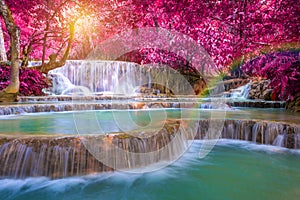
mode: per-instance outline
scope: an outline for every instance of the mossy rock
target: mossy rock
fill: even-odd
[[[18,98],[18,93],[8,93],[4,90],[5,91],[1,91],[0,94],[0,102],[16,102]]]

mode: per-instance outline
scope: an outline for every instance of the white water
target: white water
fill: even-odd
[[[66,65],[60,68],[50,71],[50,74],[54,74],[57,76],[59,73],[59,78],[57,78],[59,84],[53,84],[53,94],[68,94],[89,91],[93,93],[100,92],[111,92],[116,91],[118,86],[122,84],[129,87],[127,91],[132,94],[133,90],[133,85],[137,85],[138,75],[134,73],[135,68],[137,64],[125,62],[103,61],[78,61],[72,60],[66,62]],[[132,76],[133,73],[136,76]],[[131,74],[131,76],[127,75]]]
[[[251,83],[246,83],[248,84],[244,85],[232,90],[233,92],[230,93],[228,97],[228,94],[224,95],[224,97],[234,98],[247,99],[248,96],[251,89]]]
[[[285,135],[278,135],[273,142],[274,147],[275,146],[278,146],[283,147],[284,145]]]
[[[192,146],[188,150],[180,159],[167,167],[158,171],[147,173],[135,174],[118,172],[114,173],[104,173],[58,179],[51,179],[43,177],[20,179],[4,179],[0,180],[0,195],[1,199],[43,199],[47,200],[62,199],[70,199],[74,200],[87,199],[200,199],[236,199],[236,197],[246,197],[246,199],[261,199],[263,194],[264,199],[299,199],[299,182],[300,178],[299,173],[299,150],[289,150],[284,148],[265,145],[257,145],[242,141],[230,140],[219,140],[214,150],[204,159],[199,159],[198,152],[204,141],[194,141]],[[251,184],[251,190],[248,189]],[[231,185],[235,185],[234,189]]]
[[[152,83],[163,86],[177,95],[194,95],[194,91],[192,87],[185,77],[178,73],[178,72],[167,66],[157,65],[154,64],[150,66],[146,65],[139,65],[135,63],[115,61],[91,60],[68,60],[64,66],[50,71],[49,74],[55,75],[59,85],[55,84],[54,83],[53,94],[59,95],[63,94],[82,93],[86,94],[87,91],[91,93],[107,93],[120,94],[130,96],[136,95],[135,91],[141,86],[151,87]],[[158,91],[158,93],[164,93],[167,91]],[[33,66],[36,63],[32,63]]]
[[[295,134],[294,137],[294,147],[295,149],[300,148],[300,134]]]

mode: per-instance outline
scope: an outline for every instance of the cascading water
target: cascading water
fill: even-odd
[[[91,135],[87,137],[72,136],[60,137],[49,136],[23,137],[0,137],[0,177],[13,177],[17,178],[41,176],[46,176],[54,178],[87,174],[99,172],[104,172],[118,170],[136,170],[143,171],[143,169],[138,169],[154,164],[161,163],[162,167],[167,163],[177,159],[188,147],[188,140],[196,129],[192,129],[185,131],[180,126],[179,121],[174,121],[167,124],[154,135],[151,135],[151,131],[136,132],[136,136],[124,134],[124,133],[101,135]],[[142,134],[146,137],[138,137]]]
[[[194,91],[192,87],[185,77],[168,66],[155,65],[147,66],[140,65],[128,62],[92,60],[71,60],[66,62],[65,66],[53,70],[48,73],[53,74],[59,74],[65,76],[65,79],[61,78],[59,79],[67,82],[59,85],[53,85],[53,94],[68,94],[73,93],[72,89],[81,90],[88,89],[90,93],[106,93],[110,92],[116,94],[120,94],[128,96],[134,96],[137,87],[144,86],[149,87],[154,84],[163,86],[159,92],[165,93],[169,88],[175,95],[194,94]]]
[[[281,134],[283,135],[277,135],[277,136],[274,141],[273,144],[275,146],[285,147],[284,146],[285,134]]]
[[[281,137],[281,133],[282,135],[284,132],[284,126],[282,124],[268,123],[266,127],[264,136],[265,140],[265,144],[271,144],[276,146],[283,146],[283,145],[281,142],[280,145],[276,142],[275,142],[277,139],[277,137]],[[273,144],[272,142],[273,140]]]
[[[139,80],[138,74],[135,74],[134,71],[136,67],[136,64],[127,62],[103,61],[90,61],[84,60],[74,61],[76,60],[71,60],[66,62],[65,66],[50,71],[50,74],[60,74],[64,76],[64,81],[68,84],[62,83],[59,85],[53,85],[53,90],[55,94],[69,94],[75,86],[83,88],[83,87],[87,88],[90,92],[94,93],[101,92],[112,92],[116,90],[120,83],[119,81],[122,76],[128,84],[130,83],[135,84]],[[56,89],[65,86],[63,85],[67,86],[62,89]]]
[[[138,76],[134,72],[136,64],[127,62],[105,61],[90,61],[86,60],[82,61],[71,61],[66,62],[66,65],[60,68],[51,71],[50,73],[60,73],[69,79],[71,83],[77,86],[83,86],[87,88],[92,92],[100,92],[115,91],[115,88],[120,84],[119,81],[122,76],[128,74],[132,75],[126,77],[128,83],[134,83],[136,80],[135,76]]]
[[[231,93],[223,95],[223,97],[235,98],[246,99],[247,99],[248,96],[251,89],[251,83],[252,82],[248,83],[235,89],[233,89]]]
[[[183,131],[181,125],[178,129],[179,121],[174,122],[168,121],[158,134],[148,137],[146,131],[138,132],[138,134],[143,134],[142,138],[121,134],[118,129],[114,134],[98,135],[95,139],[93,136],[88,144],[96,148],[92,151],[93,155],[100,155],[104,153],[111,156],[108,160],[110,162],[108,166],[114,166],[111,168],[107,167],[93,156],[86,149],[87,145],[81,141],[81,137],[73,136],[74,132],[70,130],[69,136],[44,136],[38,134],[34,136],[23,136],[17,137],[11,136],[0,136],[0,176],[5,177],[20,177],[37,176],[62,177],[86,174],[97,172],[110,171],[114,168],[121,169],[136,169],[136,167],[141,167],[168,160],[182,154],[187,147],[187,141],[193,139],[204,139],[208,131],[212,119],[195,120],[197,121],[185,121],[183,124],[187,125],[189,131]],[[292,148],[300,148],[299,143],[300,128],[298,124],[290,124],[286,122],[271,122],[256,120],[250,120],[226,119],[220,137],[225,138],[239,140],[245,140],[263,144],[268,144]],[[147,152],[155,152],[170,143],[172,140],[172,145],[168,145],[168,154],[150,155],[150,157],[144,157],[139,154],[134,155],[121,153],[119,154],[116,150],[111,148],[108,144],[115,144],[115,146],[134,152],[140,153]],[[59,121],[62,120],[61,125],[67,125],[66,116],[57,117],[52,116]],[[43,134],[48,134],[63,133],[57,129],[53,132],[44,130],[41,130]],[[27,124],[9,123],[4,123],[24,128]],[[40,123],[36,116],[34,117],[36,124]],[[102,112],[103,119],[109,119]],[[109,130],[112,130],[113,124],[110,124]],[[48,124],[52,131],[52,124]],[[173,117],[178,120],[178,115]],[[17,132],[22,132],[12,130],[12,133]],[[2,126],[2,130],[8,126]],[[55,126],[60,126],[57,122]],[[32,133],[33,129],[28,131]],[[32,124],[29,120],[28,124]],[[181,137],[174,137],[174,135]]]
[[[96,161],[94,157],[88,154],[82,143],[73,142],[77,138],[67,137],[65,139],[41,140],[30,138],[23,140],[16,140],[4,142],[0,146],[0,171],[2,176],[15,177],[38,176],[62,177],[104,171],[110,171],[111,169]],[[150,67],[144,68],[136,64],[130,63],[110,61],[68,61],[64,67],[52,71],[51,74],[57,81],[53,83],[56,94],[68,94],[76,92],[81,92],[86,93],[85,89],[94,93],[101,92],[118,92],[117,88],[126,87],[123,91],[127,94],[134,92],[135,86],[142,85],[150,86],[153,82],[158,81],[166,86],[173,85],[176,91],[184,91],[185,87],[179,79],[172,80],[172,77],[160,74],[157,67]],[[270,123],[258,121],[236,120],[226,120],[220,137],[241,140],[247,140],[263,144],[270,144],[292,148],[299,148],[299,128],[278,123]],[[164,142],[170,142],[172,135],[167,132],[166,136],[163,136],[150,139],[124,138],[113,138],[112,140],[125,148],[140,152],[148,151],[152,152],[165,145]],[[142,158],[134,159],[124,156],[120,154],[116,162],[121,164],[121,168],[131,168],[148,165],[162,160],[154,156],[149,159]],[[185,138],[173,145],[170,151],[174,154],[166,155],[166,157],[178,156],[186,147],[184,141],[192,138]],[[211,120],[200,120],[196,139],[203,139],[207,129]],[[249,84],[248,84],[237,89],[231,97],[245,98],[248,92]],[[104,149],[105,145],[97,140],[95,146],[102,146],[96,151],[108,151]],[[286,136],[294,139],[284,143]],[[131,160],[139,160],[138,166],[131,162]],[[80,110],[86,110],[88,105],[83,105],[84,107]],[[51,110],[52,105],[48,108]],[[57,141],[61,141],[58,145]],[[171,130],[172,133],[176,131]]]
[[[54,89],[55,87],[54,93],[57,94],[63,93],[64,90],[75,87],[75,85],[71,83],[69,79],[62,74],[60,73],[51,73],[52,79],[52,85]]]
[[[113,199],[130,198],[171,199],[175,196],[181,198],[194,199],[199,197],[199,192],[215,194],[219,197],[231,199],[237,196],[259,199],[262,190],[267,199],[281,198],[285,199],[299,196],[298,183],[300,179],[298,171],[299,150],[289,150],[278,147],[271,147],[266,145],[260,146],[249,143],[235,141],[235,148],[231,149],[225,146],[218,146],[225,141],[220,140],[210,156],[200,160],[198,151],[202,145],[200,141],[195,141],[196,147],[188,148],[195,154],[193,158],[189,157],[191,152],[186,153],[183,158],[184,162],[180,161],[156,173],[145,173],[141,175],[116,173],[112,174],[91,175],[98,172],[112,171],[113,169],[104,165],[87,152],[85,144],[79,142],[78,137],[68,136],[61,137],[53,136],[26,136],[21,136],[16,139],[8,139],[15,136],[0,136],[0,171],[1,179],[0,196],[4,199],[56,199],[71,198],[75,199],[94,198]],[[252,141],[261,143],[300,149],[300,127],[295,118],[292,122],[284,116],[284,122],[265,116],[268,121],[261,121],[262,117],[255,109],[255,118],[259,115],[260,119],[253,119],[248,113],[225,119],[221,137],[231,139]],[[117,144],[122,148],[135,152],[154,152],[172,140],[174,129],[167,128],[165,134],[150,138],[133,138],[127,135],[110,134],[103,137],[105,142],[111,142]],[[140,162],[132,163],[132,157],[127,157],[121,154],[117,157],[111,156],[116,163],[120,163],[121,167],[130,168],[141,167],[164,160],[154,156],[149,159],[141,158],[133,160]],[[85,93],[85,89],[95,88],[99,85],[86,83],[72,82],[68,78],[65,88],[59,89],[58,94],[68,94],[81,92]],[[186,138],[180,139],[169,149],[170,155],[164,155],[168,158],[181,154],[186,148]],[[104,86],[93,91],[94,92],[114,91],[113,84],[119,87],[121,83],[112,78],[117,76],[113,76],[100,83]],[[199,120],[196,139],[203,139],[209,126],[211,119]],[[118,78],[131,80],[136,74],[143,74],[143,71],[132,70],[132,75],[119,73],[124,68],[111,67],[118,71]],[[233,188],[226,181],[215,184],[217,179],[230,180],[240,187],[234,190],[234,194],[228,193]],[[17,180],[12,178],[46,176],[53,178],[73,176],[77,177],[53,180],[42,177]],[[64,129],[68,125],[61,119],[54,117],[59,123],[50,124],[51,128],[60,126]],[[109,150],[100,140],[94,140],[99,147],[98,151]],[[260,151],[265,148],[269,151],[276,154],[270,163],[270,153],[265,154]],[[45,105],[44,111],[61,110],[51,105]],[[162,105],[168,104],[182,108],[180,103],[163,102]],[[40,109],[37,104],[28,110],[33,112]],[[149,74],[149,81],[147,86],[151,85],[152,76],[155,72]],[[60,111],[71,109],[68,105],[59,105],[64,108]],[[111,105],[91,107],[109,109]],[[36,119],[34,123],[28,123],[28,127],[39,124]],[[247,190],[247,185],[254,185],[253,190]],[[0,115],[7,112],[0,106]],[[21,113],[17,109],[6,113]],[[9,122],[2,127],[15,126]],[[210,104],[201,107],[213,108]],[[89,105],[82,105],[85,111]],[[213,199],[211,195],[203,198]],[[192,112],[204,112],[201,110],[195,110]],[[80,176],[83,174],[91,174],[88,176]],[[132,108],[138,108],[133,103]],[[210,173],[213,167],[215,173]],[[27,127],[20,124],[20,128]],[[57,99],[62,96],[53,96]],[[282,188],[278,191],[273,188]],[[235,180],[248,180],[240,182]],[[61,133],[57,129],[55,133]],[[16,131],[19,135],[22,131]],[[119,179],[121,175],[125,179]],[[220,191],[226,193],[220,195]],[[161,188],[165,188],[162,192]]]
[[[84,145],[83,145],[78,138],[58,139],[45,138],[25,139],[20,138],[11,141],[9,140],[0,147],[0,164],[1,168],[0,172],[0,176],[5,177],[10,177],[21,178],[31,176],[47,176],[55,178],[62,177],[86,174],[88,172],[111,171],[112,169],[103,165],[102,163],[97,162],[93,156],[89,154]]]
[[[273,122],[250,120],[240,120],[236,119],[234,120],[226,119],[224,122],[224,126],[220,136],[223,138],[230,139],[251,141],[258,144],[264,144],[284,147],[291,148],[300,148],[300,128],[298,124],[292,124],[277,122]],[[208,128],[211,120],[199,120],[199,128],[196,135],[195,139],[204,139],[206,135],[204,134],[208,132]]]
[[[294,147],[295,149],[300,148],[300,134],[295,134],[294,137]]]
[[[257,92],[262,94],[257,98],[253,98],[253,93],[256,93],[257,91],[253,89],[253,85],[251,80],[250,82],[235,89],[230,89],[230,87],[226,85],[227,89],[222,95],[222,98],[226,98],[227,104],[233,107],[245,107],[266,108],[284,108],[285,106],[285,101],[276,101],[264,100],[264,99],[269,97],[264,97],[265,93],[261,91]],[[268,89],[269,93],[270,89]]]

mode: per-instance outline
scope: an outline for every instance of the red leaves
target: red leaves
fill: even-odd
[[[300,93],[300,59],[299,52],[288,51],[286,52],[280,52],[263,55],[252,60],[248,62],[242,66],[242,70],[247,74],[251,76],[258,76],[266,78],[271,80],[269,87],[274,87],[272,97],[273,99],[278,98],[282,100],[286,100],[291,99],[299,93]]]
[[[88,14],[96,18],[89,24],[89,28],[86,33],[81,32],[77,33],[72,58],[79,59],[84,59],[87,54],[98,44],[116,34],[129,29],[149,27],[158,27],[170,30],[175,30],[192,38],[200,45],[202,45],[215,61],[219,68],[225,68],[236,58],[240,56],[257,50],[265,46],[294,41],[299,41],[299,23],[300,19],[298,1],[294,0],[285,1],[281,0],[277,1],[273,0],[267,1],[256,0],[240,1],[202,1],[188,0],[184,1],[172,0],[96,0],[83,1],[61,0],[46,1],[44,0],[27,0],[23,1],[7,0],[15,15],[17,24],[21,27],[22,37],[22,46],[28,45],[29,42],[34,42],[31,55],[31,58],[41,59],[42,55],[41,46],[48,14],[57,11],[58,15],[52,19],[50,28],[52,31],[47,41],[47,54],[51,53],[55,50],[61,47],[62,39],[67,38],[65,27],[71,15],[77,17],[75,12],[68,17],[67,13],[71,13],[74,2],[85,5],[82,9],[88,10]],[[63,2],[67,2],[64,6],[57,8]],[[86,49],[87,52],[75,54]],[[51,2],[49,6],[45,2]],[[37,36],[33,33],[41,33]],[[154,56],[148,55],[146,58]]]
[[[47,84],[45,78],[39,71],[28,68],[30,69],[20,69],[20,89],[19,94],[21,95],[28,96],[32,95],[37,96],[43,95],[42,89],[47,88]],[[10,67],[5,66],[7,67],[0,67],[0,91],[4,89],[9,83],[9,81]]]

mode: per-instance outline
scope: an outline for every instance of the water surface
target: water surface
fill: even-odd
[[[263,120],[284,122],[300,124],[300,114],[287,112],[281,109],[265,109],[237,108],[234,110],[224,111],[226,110],[192,109],[171,109],[125,110],[105,110],[91,111],[69,112],[60,112],[40,113],[0,116],[0,134],[78,134],[78,128],[92,128],[97,134],[102,133],[118,132],[124,130],[128,131],[137,129],[137,125],[140,129],[152,123],[155,124],[160,123],[166,119],[187,119],[191,120],[208,119],[212,119],[216,118],[221,119],[226,119]]]

